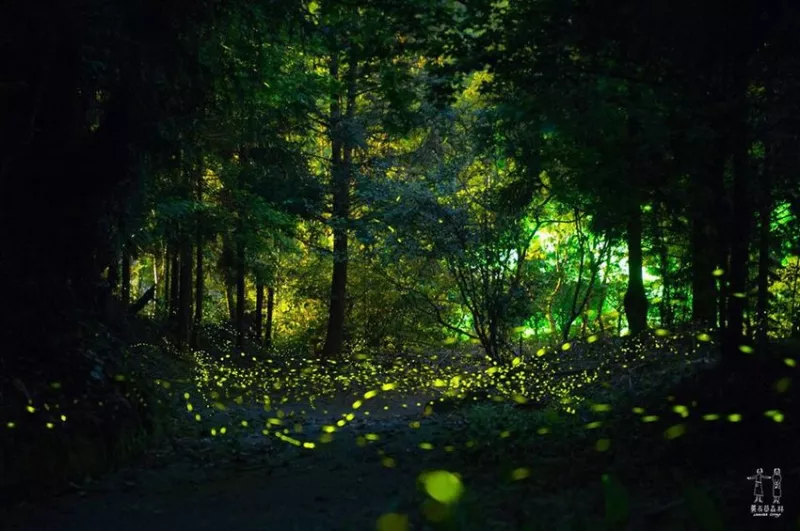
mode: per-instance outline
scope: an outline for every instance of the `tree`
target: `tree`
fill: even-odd
[[[526,319],[524,280],[532,240],[540,225],[537,220],[549,198],[528,187],[529,182],[515,180],[516,174],[511,161],[497,144],[488,140],[494,130],[491,115],[467,99],[438,117],[438,123],[412,157],[397,157],[397,165],[386,167],[383,178],[375,182],[368,197],[374,209],[371,221],[378,221],[383,230],[384,250],[380,251],[384,268],[388,269],[390,263],[404,263],[444,273],[450,278],[452,292],[443,294],[441,286],[420,281],[408,274],[404,275],[409,281],[396,280],[399,289],[414,295],[433,318],[450,333],[479,342],[489,357],[498,361],[504,360],[512,348],[508,338],[515,322]],[[471,82],[477,86],[483,79],[477,75]],[[391,178],[394,173],[404,175],[402,180]],[[412,161],[422,161],[423,167],[416,166]],[[463,308],[470,318],[464,319]],[[475,141],[483,136],[485,142]]]

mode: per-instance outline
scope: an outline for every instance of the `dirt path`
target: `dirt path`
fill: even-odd
[[[211,529],[226,530],[303,530],[355,530],[374,529],[376,518],[415,496],[415,477],[422,470],[414,466],[389,469],[382,466],[375,449],[356,445],[356,436],[368,432],[402,432],[409,422],[420,418],[427,397],[415,396],[409,397],[388,393],[371,399],[350,426],[341,429],[330,444],[318,444],[314,450],[298,448],[272,437],[259,436],[242,432],[226,439],[222,437],[180,440],[176,447],[152,455],[140,466],[121,471],[101,481],[82,485],[74,492],[52,501],[48,505],[22,510],[9,528],[21,531],[48,530],[72,531],[99,530],[138,531]],[[320,426],[332,423],[352,410],[353,396],[342,396],[311,406],[307,404],[288,404],[278,407],[287,415],[304,411],[302,439],[318,438]],[[275,415],[276,411],[270,412],[233,408],[225,413],[233,417]]]
[[[407,495],[403,491],[414,485],[413,477],[401,471],[383,469],[380,464],[352,461],[345,464],[318,453],[310,453],[282,466],[255,462],[221,462],[206,468],[176,462],[164,469],[131,472],[83,495],[73,494],[25,516],[15,529],[76,531],[98,529],[123,531],[197,529],[238,530],[292,530],[371,529],[381,513],[387,511],[389,500]]]
[[[602,529],[603,499],[600,478],[610,466],[619,474],[630,495],[631,516],[628,531],[669,531],[699,528],[680,496],[684,478],[674,458],[654,457],[642,451],[649,446],[635,443],[639,436],[615,440],[617,445],[633,445],[620,461],[600,457],[592,444],[549,436],[527,443],[525,454],[532,475],[523,482],[510,483],[507,463],[503,464],[503,451],[487,462],[480,452],[466,453],[419,450],[420,440],[459,442],[458,416],[435,415],[422,421],[420,428],[408,429],[408,424],[421,418],[415,397],[386,396],[371,403],[371,418],[341,428],[332,442],[302,449],[272,437],[253,438],[244,432],[215,437],[184,438],[174,447],[152,454],[139,466],[121,471],[103,480],[76,487],[75,491],[47,504],[20,510],[6,528],[17,531],[174,531],[178,530],[261,531],[373,531],[380,515],[393,511],[411,515],[411,530],[430,530],[422,522],[420,508],[426,496],[417,489],[417,478],[424,469],[440,468],[464,473],[466,512],[453,529],[476,531],[552,529]],[[714,478],[698,476],[701,491],[714,493],[726,518],[725,528],[734,531],[766,528],[746,513],[750,495],[735,467]],[[349,396],[322,405],[319,413],[306,416],[308,432],[352,410]],[[783,520],[766,522],[768,529],[789,529],[798,517],[787,512]],[[795,484],[800,469],[785,467],[787,484]],[[394,457],[397,467],[383,467],[382,454]],[[378,441],[357,443],[359,435],[375,434]],[[293,404],[283,410],[305,411],[305,405]]]
[[[464,412],[424,414],[424,407],[433,396],[405,396],[390,390],[371,398],[344,394],[319,402],[275,405],[269,412],[260,406],[232,405],[223,410],[203,410],[200,424],[181,402],[182,389],[176,403],[184,433],[172,446],[147,456],[143,463],[99,481],[76,486],[74,491],[46,504],[20,510],[4,526],[15,531],[164,531],[213,529],[223,531],[372,531],[380,515],[394,511],[410,515],[412,530],[429,530],[421,504],[429,498],[417,488],[417,477],[426,469],[443,469],[463,474],[464,496],[453,516],[454,528],[463,531],[497,531],[545,529],[603,529],[606,507],[601,479],[607,471],[622,481],[630,509],[628,531],[669,531],[699,528],[682,494],[689,483],[712,495],[714,504],[725,517],[724,529],[748,531],[764,524],[747,513],[750,497],[746,478],[751,460],[779,463],[784,467],[787,486],[799,484],[800,471],[793,453],[776,454],[778,437],[788,437],[792,426],[753,416],[753,423],[695,424],[697,430],[667,443],[663,432],[674,420],[642,423],[633,413],[620,414],[601,436],[583,425],[584,420],[526,411],[513,415],[493,408],[489,415],[483,405]],[[788,529],[797,519],[794,501],[772,529]],[[320,442],[324,427],[338,424],[331,442]],[[285,431],[300,447],[274,436]],[[599,437],[608,437],[612,447],[599,448]],[[524,466],[524,482],[511,479]],[[770,448],[769,456],[753,453],[760,448]],[[427,451],[421,443],[430,441],[435,450]],[[302,442],[315,442],[314,448],[302,447]],[[392,466],[386,467],[385,456],[392,457]],[[472,438],[483,442],[471,447]],[[516,430],[513,436],[501,430]]]

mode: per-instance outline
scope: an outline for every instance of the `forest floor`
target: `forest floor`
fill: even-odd
[[[641,414],[621,412],[602,421],[547,410],[536,410],[491,402],[425,410],[425,405],[437,395],[432,392],[413,396],[392,390],[361,401],[366,405],[355,410],[352,403],[362,397],[344,392],[324,400],[287,402],[269,411],[253,405],[233,404],[215,411],[214,426],[229,426],[225,433],[201,431],[186,424],[168,446],[150,452],[141,462],[101,479],[87,479],[59,497],[41,503],[19,506],[5,526],[18,531],[171,530],[217,529],[222,531],[409,530],[579,530],[612,529],[647,530],[800,529],[797,513],[800,472],[795,423],[758,418],[751,399],[742,421],[725,421],[726,411],[717,422],[680,423],[676,420],[641,421]],[[786,494],[782,516],[754,517],[751,513],[753,482],[747,479],[761,466],[768,476],[775,467],[782,467]],[[456,473],[464,493],[454,505],[435,502],[423,486],[425,471],[444,470]],[[679,391],[664,407],[644,402],[649,412],[665,417],[682,399]],[[253,432],[253,425],[286,429],[282,439]],[[741,404],[728,392],[722,402],[701,403],[699,409],[728,404],[733,412]],[[687,389],[688,394],[709,387],[709,381],[694,381]],[[325,443],[315,437],[328,429],[333,433]],[[772,499],[768,480],[764,482],[765,501]],[[671,424],[685,427],[668,435]]]
[[[210,437],[178,439],[175,445],[149,455],[141,465],[121,471],[104,480],[85,484],[45,508],[38,506],[23,513],[18,529],[86,530],[93,529],[139,530],[144,529],[300,530],[373,529],[378,516],[412,492],[415,486],[414,467],[409,465],[390,469],[382,467],[378,456],[344,437],[313,450],[299,448],[273,438],[244,436],[239,438]],[[419,407],[396,414],[376,414],[356,432],[367,428],[379,433],[406,428],[408,422],[420,416]],[[329,415],[310,415],[304,427],[311,429],[339,417],[334,411],[346,409],[342,398],[329,404]],[[302,404],[284,405],[285,411]]]

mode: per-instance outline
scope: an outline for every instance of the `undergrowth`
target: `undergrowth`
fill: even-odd
[[[216,447],[236,456],[244,451],[246,438],[260,437],[290,450],[295,457],[311,450],[331,459],[360,459],[389,468],[403,465],[402,456],[412,456],[413,465],[424,469],[417,494],[387,507],[387,514],[401,513],[419,529],[500,530],[538,529],[603,530],[626,529],[739,529],[730,518],[732,498],[746,508],[746,493],[735,470],[743,456],[752,461],[777,460],[791,472],[797,460],[788,441],[795,426],[796,398],[788,375],[797,352],[786,345],[733,372],[719,368],[711,340],[667,338],[653,334],[636,340],[602,339],[522,352],[505,366],[472,356],[444,364],[422,357],[390,363],[374,358],[348,360],[337,365],[273,351],[268,357],[256,349],[224,352],[210,340],[207,350],[185,355],[156,338],[148,343],[98,346],[112,362],[101,368],[106,393],[81,403],[99,405],[68,413],[69,421],[59,430],[44,430],[24,421],[5,438],[4,459],[4,486],[18,485],[25,477],[32,489],[48,481],[60,483],[105,470],[134,458],[159,441],[183,437],[220,441]],[[402,396],[419,392],[430,400],[419,419],[399,427],[387,420],[358,427],[375,396]],[[308,411],[334,393],[343,396],[347,406],[337,422],[298,430],[304,412],[282,410],[298,400]],[[465,487],[457,500],[444,503],[432,497],[422,477],[435,470],[452,470]],[[40,399],[32,417],[43,422],[61,412],[42,410]],[[350,422],[358,449],[342,434]],[[37,469],[39,476],[26,476],[26,470]]]
[[[187,372],[187,363],[175,357],[174,352],[159,345],[160,330],[149,325],[134,322],[110,326],[92,322],[83,324],[81,349],[66,350],[58,364],[37,367],[34,360],[29,364],[34,367],[20,375],[5,375],[0,398],[0,408],[5,429],[0,441],[0,491],[6,504],[40,499],[67,489],[72,485],[96,478],[138,459],[148,450],[162,445],[172,432],[174,407],[152,377],[167,374],[172,378]],[[145,338],[149,335],[154,341],[150,344],[132,343],[132,337]]]

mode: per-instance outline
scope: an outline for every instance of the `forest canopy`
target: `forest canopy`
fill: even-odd
[[[746,3],[726,13],[726,24],[708,23],[685,3],[661,3],[656,10],[620,1],[615,11],[584,2],[335,2],[299,4],[274,2],[124,3],[86,3],[79,12],[54,5],[61,18],[20,3],[6,34],[11,47],[35,38],[36,45],[12,53],[3,83],[7,113],[2,169],[15,193],[5,195],[6,238],[18,257],[4,259],[2,276],[19,304],[8,316],[16,323],[49,326],[59,307],[101,312],[102,297],[113,296],[128,306],[151,294],[135,311],[171,321],[176,340],[197,345],[197,330],[205,324],[231,324],[240,344],[248,334],[272,346],[301,346],[331,358],[347,352],[401,351],[472,340],[495,360],[511,354],[517,336],[566,339],[605,330],[618,334],[694,321],[724,329],[727,343],[798,333],[797,277],[798,187],[793,171],[796,153],[794,57],[787,53],[793,13]]]

